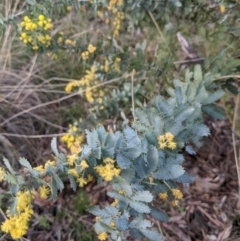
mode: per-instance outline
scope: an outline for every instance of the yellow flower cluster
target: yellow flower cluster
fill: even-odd
[[[48,51],[47,56],[50,57],[55,60],[58,59],[59,55],[56,53],[49,52]]]
[[[66,7],[67,11],[70,11],[68,12],[72,11],[72,5],[71,7],[70,5]]]
[[[121,27],[121,23],[125,16],[123,12],[119,11],[118,12],[118,7],[122,7],[123,5],[123,0],[110,0],[108,7],[108,10],[112,12],[115,16],[114,15],[113,26],[114,30],[113,31],[113,36],[115,37],[119,35],[119,31]]]
[[[32,168],[35,170],[41,172],[46,172],[47,169],[49,165],[54,166],[56,166],[56,162],[54,161],[48,160],[44,165],[43,167],[43,165],[39,165],[39,166]]]
[[[171,189],[171,193],[174,198],[175,199],[171,201],[171,205],[174,207],[178,206],[178,204],[179,200],[183,198],[183,196],[182,192],[178,189]],[[164,201],[168,199],[168,193],[166,192],[162,193],[159,193],[158,196],[160,199],[164,200]]]
[[[0,169],[0,182],[4,180],[5,171],[1,166]]]
[[[83,139],[84,139],[83,134],[81,134],[78,127],[77,128],[78,123],[77,121],[74,125],[70,124],[69,126],[68,133],[65,135],[61,137],[61,141],[67,144],[67,146],[69,149],[74,148],[72,149],[76,148],[76,144],[78,146],[82,143]]]
[[[169,132],[168,132],[164,135],[160,135],[158,138],[158,140],[159,148],[162,149],[168,148],[173,150],[174,149],[176,148],[176,142],[174,142],[174,136]]]
[[[115,176],[119,176],[121,169],[117,168],[114,167],[115,160],[114,160],[110,158],[107,158],[103,161],[105,165],[101,165],[94,167],[94,168],[99,175],[106,181],[111,181]]]
[[[75,167],[71,168],[69,168],[68,173],[73,176],[73,177],[77,179],[77,183],[78,182],[80,187],[82,187],[93,180],[94,179],[92,175],[87,175],[87,177],[84,177],[84,172],[89,166],[85,160],[83,160],[79,163],[81,164],[74,163]]]
[[[29,44],[32,48],[34,50],[38,50],[40,46],[49,47],[51,44],[51,40],[50,31],[53,27],[52,20],[41,14],[36,18],[30,18],[29,16],[25,16],[22,21],[19,25],[21,28],[20,40],[22,40],[25,44]]]
[[[104,67],[103,68],[106,73],[109,71],[109,62],[106,58],[104,65]]]
[[[96,80],[97,75],[96,70],[97,72],[97,67],[95,66],[93,66],[90,68],[91,69],[86,71],[84,77],[83,77],[78,81],[73,81],[67,84],[66,88],[65,86],[65,91],[69,93],[70,92],[71,92],[74,87],[78,87],[79,88],[79,92],[83,92],[81,91],[85,90],[85,96],[88,102],[92,104],[94,101],[95,99],[99,105],[100,103],[101,105],[103,101],[104,92],[101,90],[99,90],[96,88],[91,89],[91,87],[98,84],[99,82],[100,81]],[[100,109],[104,109],[104,106],[102,105],[100,107]]]
[[[77,179],[77,183],[78,182],[80,187],[82,187],[93,180],[94,179],[92,175],[88,174],[86,178],[85,175],[85,168],[86,170],[89,166],[85,159],[80,161],[82,162],[78,163],[78,159],[79,155],[82,150],[81,146],[80,145],[83,139],[83,137],[80,142],[78,139],[79,135],[74,143],[72,143],[68,138],[65,140],[69,141],[67,142],[69,149],[70,147],[71,154],[67,156],[68,166],[69,164],[68,174],[72,175],[73,177]],[[71,130],[70,131],[71,134],[71,131],[76,132],[77,132],[77,127],[72,125],[70,127]],[[64,140],[66,139],[64,138],[63,138]]]
[[[123,0],[110,0],[109,2],[108,9],[110,10],[115,9],[116,6],[120,7],[123,6]]]
[[[28,227],[28,222],[32,215],[33,215],[33,211],[31,203],[34,196],[33,195],[30,191],[26,190],[27,191],[19,191],[16,196],[17,202],[16,209],[17,213],[13,215],[9,214],[9,210],[8,213],[8,218],[3,222],[1,226],[1,230],[6,233],[9,233],[13,239],[18,239],[22,237],[22,236],[26,234]]]
[[[87,60],[89,58],[90,54],[92,54],[96,51],[96,47],[91,44],[89,44],[87,50],[81,53],[81,56],[83,60]]]
[[[168,195],[165,191],[164,193],[160,193],[159,192],[158,197],[163,200],[167,200],[168,199]]]
[[[58,32],[57,44],[58,42],[59,46],[62,46],[64,43],[66,46],[67,47],[71,46],[75,47],[76,43],[75,39],[74,41],[65,37],[64,38],[64,33],[65,32],[62,31]]]
[[[50,192],[50,189],[46,186],[42,185],[44,186],[40,186],[38,189],[39,194],[40,198],[45,199],[47,199]]]
[[[105,241],[107,239],[108,235],[106,232],[101,232],[103,233],[98,234],[98,239],[101,241]]]
[[[225,6],[222,4],[220,4],[219,7],[221,13],[223,14],[226,10]]]
[[[116,72],[121,73],[120,66],[121,58],[117,57],[115,60],[113,65]]]
[[[117,12],[113,21],[114,30],[113,32],[113,36],[115,37],[119,35],[119,31],[121,27],[122,20],[123,20],[125,16],[123,12]]]
[[[65,45],[70,46],[71,46],[75,47],[76,45],[76,41],[75,40],[67,39],[65,41]],[[59,37],[58,40],[58,42],[59,44],[62,37]]]
[[[121,11],[120,11],[122,8],[124,3],[123,0],[110,0],[107,8],[105,9],[109,11],[104,11],[104,7],[102,11],[99,10],[97,13],[101,20],[107,24],[109,24],[110,23],[109,14],[110,16],[109,12],[112,13],[113,17],[112,25],[113,31],[113,36],[115,37],[119,35],[119,29],[120,31],[122,21],[125,17],[124,13]]]

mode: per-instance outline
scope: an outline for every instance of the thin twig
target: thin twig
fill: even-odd
[[[221,76],[217,78],[212,80],[212,81],[216,81],[221,79],[232,78],[240,78],[240,75],[227,75],[225,76]]]
[[[158,25],[152,13],[150,12],[152,11],[147,10],[149,11],[147,11],[151,18],[154,24],[157,29],[157,30],[161,37],[170,55],[172,56],[172,54],[169,47],[168,46],[163,34]]]
[[[66,135],[67,133],[50,134],[40,135],[23,135],[19,134],[5,133],[0,133],[0,137],[1,135],[6,136],[16,137],[23,138],[45,138],[54,137]]]
[[[134,86],[134,77],[135,71],[134,68],[131,74],[131,88],[132,102],[132,110],[134,121],[135,123],[135,111],[134,96],[134,88],[133,90]]]
[[[195,58],[193,59],[179,61],[172,62],[175,64],[178,64],[191,63],[202,61],[206,58]]]

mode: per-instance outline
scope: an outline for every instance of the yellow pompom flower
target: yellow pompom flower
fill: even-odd
[[[85,160],[82,160],[80,164],[80,165],[82,169],[83,170],[84,170],[89,167],[89,166]]]
[[[71,7],[70,5],[66,7],[67,11],[69,11],[69,13],[72,9],[72,5]]]
[[[173,150],[176,148],[176,143],[174,142],[169,142],[167,145],[167,147]]]
[[[173,141],[174,139],[174,135],[169,132],[168,131],[165,135],[166,140],[169,142]]]
[[[87,184],[87,180],[82,177],[81,177],[76,180],[79,182],[79,186],[82,187]]]
[[[44,15],[39,15],[38,18],[40,21],[44,21],[45,19]]]
[[[98,239],[101,241],[105,241],[106,240],[108,236],[106,232],[101,232],[103,233],[98,234]]]
[[[0,169],[0,182],[4,180],[4,176],[5,172],[3,168],[1,166]]]
[[[68,170],[68,173],[74,177],[77,178],[79,177],[79,174],[75,168],[72,168]]]
[[[38,190],[39,192],[39,196],[43,199],[47,199],[48,196],[50,192],[50,189],[46,186],[40,186]]]
[[[222,4],[220,4],[219,7],[221,13],[223,14],[226,10],[225,6]]]
[[[89,44],[88,47],[88,52],[90,53],[94,53],[96,49],[96,47],[91,44]]]
[[[159,193],[158,196],[160,199],[165,200],[168,198],[168,194],[166,192],[164,193]]]
[[[173,150],[176,149],[177,145],[175,141],[174,143],[174,135],[172,133],[168,132],[164,135],[160,135],[158,136],[158,140],[159,148],[162,149],[168,148]]]
[[[171,191],[173,195],[176,199],[182,199],[183,197],[183,196],[182,192],[178,189],[171,189]]]
[[[178,200],[173,200],[171,203],[171,204],[173,207],[177,207],[179,202]]]
[[[78,158],[77,154],[72,154],[74,155],[69,155],[67,156],[67,160],[69,165],[72,166],[77,159]]]
[[[87,183],[88,183],[94,180],[94,177],[92,175],[88,174],[87,177]]]

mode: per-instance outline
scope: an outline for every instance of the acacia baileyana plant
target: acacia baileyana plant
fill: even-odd
[[[11,235],[15,240],[26,234],[31,217],[34,212],[32,207],[33,199],[37,197],[55,199],[64,186],[62,178],[68,176],[72,188],[76,191],[78,186],[82,187],[95,178],[100,182],[107,181],[112,188],[107,195],[115,200],[111,205],[107,205],[102,209],[98,206],[91,207],[88,211],[96,216],[95,230],[100,240],[105,241],[109,236],[113,240],[125,240],[127,234],[138,240],[145,237],[151,240],[163,240],[162,235],[153,227],[152,218],[161,221],[168,221],[168,217],[154,202],[158,197],[176,207],[183,196],[175,183],[188,183],[193,181],[193,177],[187,174],[182,166],[185,157],[181,154],[183,148],[190,154],[195,154],[192,145],[199,147],[203,136],[209,135],[209,128],[203,124],[203,111],[218,118],[223,117],[222,110],[216,107],[213,103],[224,95],[224,91],[216,90],[217,86],[211,80],[217,77],[208,73],[202,76],[201,67],[196,65],[193,73],[188,71],[186,73],[185,81],[174,80],[174,88],[167,89],[170,96],[167,100],[160,96],[156,96],[152,101],[142,109],[137,109],[133,112],[135,119],[131,127],[126,125],[122,132],[107,132],[102,125],[92,130],[86,130],[87,143],[81,146],[78,140],[70,146],[71,154],[66,156],[58,151],[56,138],[52,141],[51,146],[54,153],[54,158],[46,162],[44,166],[33,167],[26,159],[20,157],[19,161],[24,170],[14,171],[7,159],[3,159],[6,168],[0,170],[0,179],[8,183],[9,190],[2,194],[9,202],[9,208],[6,212],[6,218],[1,225],[2,231]]]

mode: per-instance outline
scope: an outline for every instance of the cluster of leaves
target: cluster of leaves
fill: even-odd
[[[115,199],[114,203],[101,209],[97,206],[88,210],[97,216],[95,228],[100,240],[105,240],[108,234],[115,240],[123,240],[128,230],[132,237],[139,239],[146,237],[150,240],[163,240],[161,234],[156,231],[147,217],[149,215],[160,221],[168,221],[168,216],[154,205],[154,200],[161,194],[172,190],[173,195],[168,197],[170,201],[174,201],[175,197],[182,197],[181,193],[177,192],[175,183],[193,182],[193,178],[186,173],[182,166],[184,158],[180,153],[183,147],[190,155],[195,153],[191,143],[200,147],[202,137],[209,135],[209,128],[203,124],[203,112],[222,118],[222,110],[215,107],[214,102],[223,96],[224,92],[218,89],[211,79],[216,77],[208,73],[202,76],[201,67],[197,65],[193,73],[187,71],[184,83],[178,80],[174,80],[174,88],[169,89],[170,98],[166,99],[160,96],[156,96],[151,103],[140,109],[134,111],[135,120],[131,127],[127,125],[123,131],[107,132],[103,126],[98,126],[95,130],[86,131],[87,144],[82,147],[76,154],[75,163],[76,172],[81,173],[83,170],[87,174],[93,174],[100,182],[106,178],[97,171],[103,164],[110,165],[111,169],[101,169],[106,174],[111,174],[111,178],[107,179],[112,188],[108,195]],[[11,212],[16,214],[17,193],[21,190],[27,189],[31,190],[39,188],[43,184],[50,187],[51,194],[50,199],[55,199],[60,191],[64,188],[62,177],[67,175],[73,189],[77,190],[77,183],[74,177],[69,174],[69,163],[66,156],[58,151],[56,139],[53,139],[51,146],[55,156],[55,161],[47,164],[44,170],[34,169],[26,159],[21,158],[20,163],[25,169],[19,172],[14,172],[9,163],[5,158],[6,171],[2,172],[3,178],[10,186],[9,192],[1,194],[12,201]],[[166,148],[160,149],[158,138],[166,133],[173,139],[176,145],[172,149]],[[83,161],[86,166],[81,169]],[[114,171],[114,175],[110,172]]]

